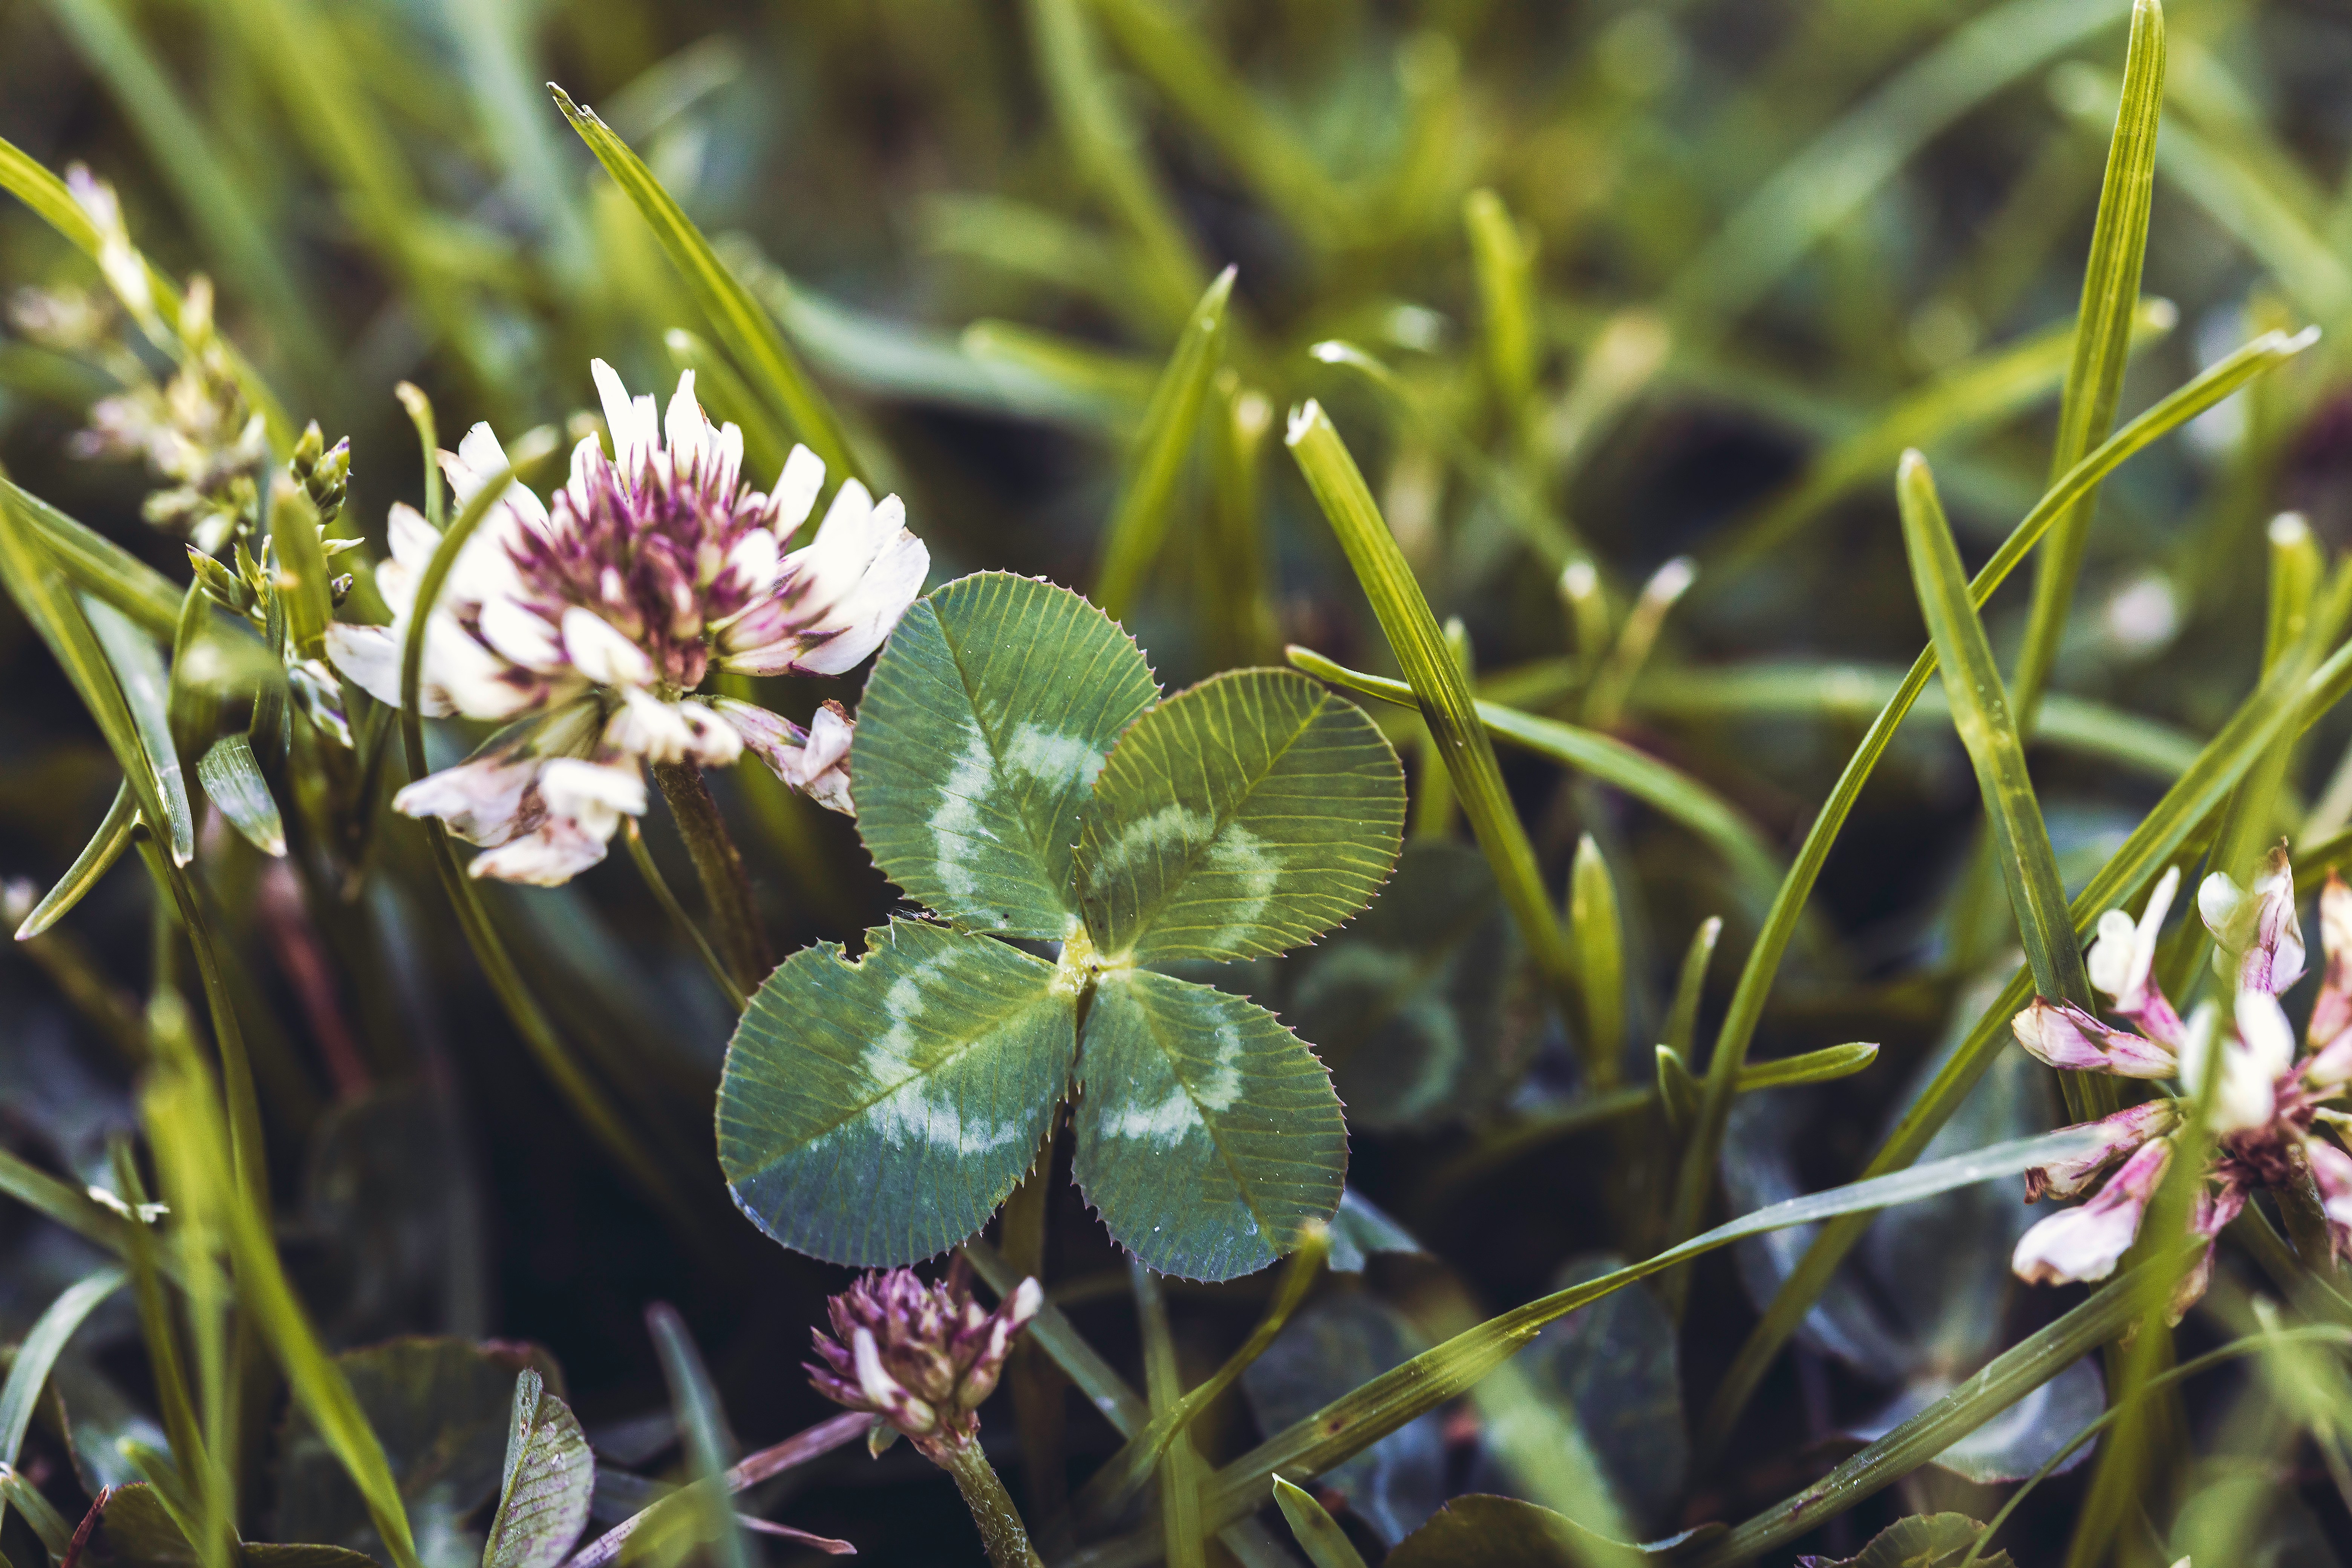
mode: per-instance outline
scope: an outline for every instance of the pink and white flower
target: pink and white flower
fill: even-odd
[[[1025,1279],[991,1312],[973,1302],[961,1258],[945,1282],[928,1286],[908,1268],[870,1274],[826,1303],[833,1333],[811,1330],[819,1362],[805,1365],[816,1391],[849,1408],[870,1412],[907,1436],[933,1462],[944,1462],[944,1449],[971,1445],[977,1438],[977,1408],[995,1389],[1013,1342],[1043,1304],[1043,1292],[1035,1279]]]
[[[2150,1100],[2092,1123],[2104,1136],[2092,1155],[2026,1173],[2028,1200],[2078,1195],[2119,1158],[2122,1164],[2088,1202],[2040,1221],[2021,1238],[2011,1263],[2020,1278],[2043,1283],[2105,1279],[2132,1243],[2167,1162],[2184,1105],[2206,1095],[2216,1152],[2199,1186],[2189,1229],[2206,1243],[2170,1303],[2175,1321],[2202,1295],[2213,1266],[2211,1242],[2259,1186],[2288,1187],[2306,1166],[2321,1194],[2333,1255],[2352,1253],[2352,1157],[2314,1130],[2324,1105],[2352,1083],[2352,890],[2332,874],[2320,900],[2321,937],[2327,964],[2301,1057],[2278,996],[2301,978],[2306,959],[2288,855],[2282,844],[2249,890],[2217,872],[2199,889],[2199,910],[2216,939],[2216,970],[2237,985],[2228,1026],[2210,1003],[2183,1025],[2153,977],[2153,960],[2161,922],[2178,887],[2178,871],[2167,872],[2137,922],[2120,910],[2104,914],[2086,963],[2093,984],[2146,1034],[2114,1027],[2076,1006],[2038,999],[2012,1023],[2020,1043],[2036,1058],[2062,1068],[2144,1079],[2177,1077],[2187,1099]]]
[[[425,623],[418,700],[424,713],[513,722],[466,763],[409,784],[394,805],[493,850],[472,862],[473,875],[557,884],[600,860],[620,819],[646,809],[642,763],[731,766],[748,746],[788,783],[832,809],[849,812],[847,714],[829,704],[808,732],[751,704],[698,694],[711,670],[839,675],[881,645],[920,589],[929,561],[895,495],[877,502],[856,479],[845,479],[810,543],[787,554],[784,546],[814,509],[825,466],[805,447],[794,447],[771,491],[742,482],[742,435],[735,425],[714,426],[698,405],[689,371],[660,419],[652,395],[632,398],[601,359],[592,363],[614,452],[590,435],[573,449],[570,479],[548,504],[511,479],[459,552]],[[376,584],[395,616],[391,626],[331,626],[327,640],[336,668],[379,700],[398,705],[400,662],[420,583],[442,537],[415,509],[396,504],[390,518],[391,557],[377,567]],[[460,506],[510,466],[494,433],[479,424],[440,463]]]

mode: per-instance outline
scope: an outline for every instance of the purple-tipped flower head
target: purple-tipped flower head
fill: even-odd
[[[973,1301],[960,1270],[943,1283],[926,1286],[911,1269],[898,1268],[869,1275],[827,1302],[833,1332],[812,1329],[818,1362],[807,1364],[815,1389],[848,1408],[871,1412],[910,1438],[936,1461],[941,1449],[974,1442],[978,1426],[977,1408],[996,1387],[1013,1341],[1043,1303],[1042,1289],[1034,1279],[1026,1279],[992,1312]]]
[[[614,447],[610,456],[593,434],[573,449],[570,479],[549,504],[511,480],[461,549],[425,626],[419,701],[425,712],[516,722],[465,763],[409,785],[394,805],[494,850],[472,863],[473,874],[557,884],[600,860],[621,816],[644,811],[643,763],[730,766],[748,746],[787,782],[833,809],[848,812],[847,716],[830,706],[809,732],[751,705],[697,694],[713,668],[755,673],[843,674],[875,651],[919,593],[929,562],[895,496],[877,502],[856,479],[844,481],[810,544],[786,554],[783,547],[812,512],[825,474],[822,460],[796,447],[770,491],[744,483],[740,429],[713,425],[698,404],[688,372],[660,417],[653,396],[630,398],[614,373],[600,360],[592,365]],[[442,536],[414,509],[396,505],[376,584],[396,614],[392,626],[332,626],[329,651],[342,672],[382,700],[398,703],[400,659],[419,584]],[[441,464],[460,505],[470,501],[509,464],[490,428],[478,424]]]

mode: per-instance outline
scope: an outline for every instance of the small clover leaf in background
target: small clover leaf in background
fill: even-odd
[[[1076,1096],[1075,1177],[1114,1238],[1157,1271],[1219,1280],[1266,1267],[1339,1208],[1346,1164],[1346,1124],[1328,1072],[1307,1044],[1248,999],[1147,967],[1271,956],[1328,932],[1364,909],[1397,862],[1404,808],[1402,767],[1375,725],[1351,704],[1295,671],[1236,670],[1161,701],[1148,663],[1121,628],[1077,595],[1040,581],[988,572],[950,583],[915,605],[881,654],[861,702],[851,763],[860,833],[881,870],[949,925],[903,919],[867,935],[860,960],[830,944],[796,953],[762,984],[730,1043],[718,1108],[721,1163],[740,1207],[780,1243],[832,1261],[872,1267],[910,1264],[976,1234],[1032,1166],[1064,1100]],[[1061,942],[1050,964],[1003,939]]]
[[[1878,1533],[1855,1558],[1838,1560],[1807,1554],[1797,1559],[1801,1568],[1953,1568],[1967,1553],[1985,1527],[1978,1521],[1958,1512],[1905,1517]],[[2007,1552],[1993,1552],[1977,1559],[1986,1568],[2011,1568]]]
[[[527,1367],[517,1376],[510,1426],[499,1496],[483,1553],[482,1568],[556,1568],[587,1524],[595,1481],[594,1460],[580,1424],[563,1401],[547,1389],[538,1371]]]

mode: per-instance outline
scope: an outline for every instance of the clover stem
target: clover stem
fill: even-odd
[[[699,768],[693,763],[656,763],[651,768],[694,864],[705,893],[716,944],[745,992],[755,989],[774,965],[744,864]]]
[[[976,1435],[967,1443],[940,1445],[935,1456],[955,1479],[980,1531],[992,1568],[1043,1568],[1016,1506],[984,1454]]]

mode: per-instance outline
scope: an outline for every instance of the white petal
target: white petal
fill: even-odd
[[[850,592],[832,606],[810,630],[835,631],[838,634],[798,660],[800,667],[814,673],[840,674],[853,668],[882,644],[920,591],[930,563],[927,549],[918,538],[903,531]]]
[[[444,465],[461,506],[471,501],[484,484],[509,468],[509,457],[489,426],[485,422],[473,425],[460,443],[457,455],[469,476],[469,481],[461,485],[456,473]],[[499,500],[515,510],[520,518],[544,532],[548,520],[546,508],[538,497],[517,481],[511,481]]]
[[[638,461],[652,444],[652,430],[639,427],[638,413],[619,376],[602,358],[592,360],[591,369],[613,444],[613,460],[626,471],[634,472]]]
[[[560,624],[564,648],[575,669],[592,682],[611,687],[635,687],[650,683],[655,674],[651,661],[644,651],[604,620],[585,608],[575,605],[565,609]]]
[[[835,496],[812,543],[793,555],[796,592],[807,603],[824,605],[846,592],[877,554],[885,535],[877,535],[871,528],[875,509],[869,493],[858,480],[846,479]]]
[[[325,633],[327,655],[336,669],[376,700],[396,709],[399,705],[401,644],[391,627],[335,623],[329,624]],[[420,694],[420,709],[429,716],[442,716],[450,711],[445,698],[438,693]]]
[[[602,861],[607,853],[610,832],[600,837],[574,820],[551,818],[533,832],[474,858],[468,867],[468,875],[536,886],[560,886]]]
[[[775,525],[780,537],[787,539],[805,521],[823,486],[826,470],[824,461],[804,445],[794,445],[771,493],[778,512]]]
[[[394,797],[394,809],[413,817],[438,817],[452,833],[477,844],[493,847],[509,842],[519,831],[525,797],[541,764],[508,750],[485,753],[408,784]]]
[[[502,594],[483,601],[478,620],[482,638],[497,652],[516,664],[536,670],[551,671],[562,668],[564,653],[556,628],[542,616]]]
[[[2096,927],[2096,937],[2084,959],[2092,984],[2110,997],[2121,996],[2130,986],[2136,954],[2137,926],[2125,910],[2110,909],[2101,916]]]
[[[590,826],[604,823],[607,837],[617,824],[617,815],[641,816],[647,807],[647,794],[643,775],[633,766],[603,763],[564,756],[549,760],[541,768],[538,785],[550,816],[576,818]]]
[[[709,424],[694,395],[695,373],[689,368],[681,372],[679,382],[667,408],[665,428],[667,447],[673,464],[673,471],[681,473],[700,464],[704,454]]]
[[[396,502],[388,510],[388,534],[392,558],[411,572],[420,574],[425,571],[443,536],[416,509],[404,502]]]
[[[773,586],[781,567],[780,545],[775,535],[762,529],[753,529],[746,533],[729,552],[727,567],[740,581],[747,595],[754,600],[765,596]]]
[[[514,718],[540,703],[547,694],[543,681],[510,679],[517,668],[493,653],[455,622],[446,612],[436,612],[427,624],[423,674],[426,681],[443,689],[455,710],[471,718],[494,721]]]
[[[675,708],[690,731],[689,756],[699,765],[711,768],[730,767],[740,759],[745,744],[739,730],[715,714],[706,704],[689,700],[679,702]]]
[[[623,754],[657,763],[683,761],[694,741],[693,729],[673,705],[663,701],[638,687],[622,687],[623,702],[607,721],[604,734],[604,743]]]

